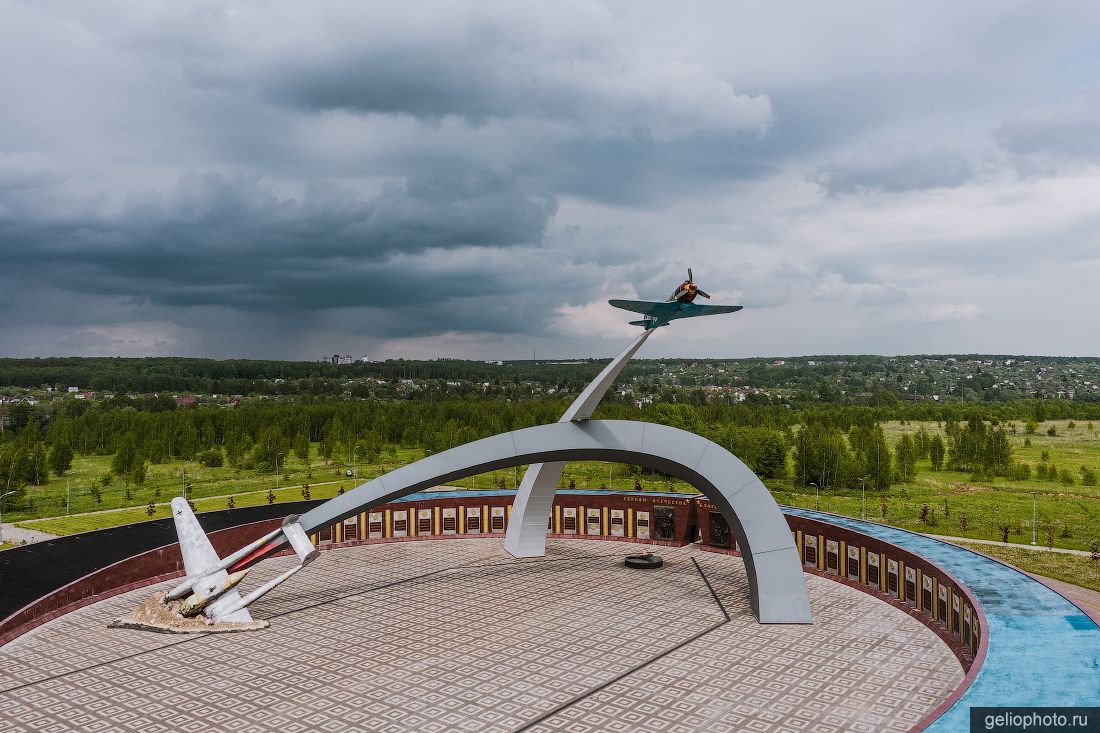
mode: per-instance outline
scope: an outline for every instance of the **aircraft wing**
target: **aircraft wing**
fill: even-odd
[[[729,313],[741,310],[744,306],[724,305],[701,305],[692,303],[648,301],[610,300],[609,304],[614,307],[641,314],[657,321],[652,327],[664,325],[670,321],[682,318]]]
[[[670,305],[674,311],[676,306],[681,304],[674,302],[635,301],[625,300],[613,300],[607,301],[614,307],[646,315],[655,317],[667,311]]]

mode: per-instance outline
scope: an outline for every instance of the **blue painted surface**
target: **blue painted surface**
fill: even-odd
[[[969,550],[900,529],[819,512],[783,507],[785,513],[831,523],[886,541],[922,557],[950,572],[974,594],[985,612],[988,635],[988,653],[973,683],[956,704],[926,730],[939,732],[969,731],[969,708],[976,706],[1034,705],[1049,706],[1100,706],[1100,629],[1087,615],[1059,594],[1013,568]]]
[[[926,730],[940,733],[969,731],[969,708],[976,706],[1100,706],[1100,629],[1086,614],[1053,590],[1013,568],[969,550],[905,530],[841,516],[784,506],[784,513],[830,523],[883,540],[925,558],[951,573],[972,592],[985,612],[988,637],[987,655],[973,683],[958,701]],[[515,495],[513,490],[425,492],[404,497],[401,501],[418,501],[442,498]],[[559,490],[559,494],[633,494],[653,497],[656,492],[620,492],[593,490]],[[670,497],[687,498],[686,494],[663,494]]]

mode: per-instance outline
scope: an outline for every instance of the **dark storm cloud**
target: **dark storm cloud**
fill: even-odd
[[[376,196],[360,197],[340,185],[312,184],[297,198],[278,196],[256,178],[226,178],[219,175],[186,175],[168,194],[132,201],[112,215],[51,218],[46,212],[16,212],[0,221],[0,254],[11,267],[49,273],[52,283],[84,292],[137,297],[168,305],[225,305],[242,308],[321,308],[384,303],[401,289],[402,278],[386,269],[394,256],[465,247],[505,247],[538,243],[556,207],[553,198],[529,194],[513,176],[481,171],[464,174],[454,172],[385,185]],[[491,272],[480,272],[481,282],[449,281],[447,292],[457,296],[495,288]],[[443,298],[442,290],[417,283],[424,300]],[[416,272],[404,276],[415,280]]]
[[[1096,9],[1092,5],[839,3],[800,10],[706,2],[688,12],[663,4],[585,2],[385,5],[327,0],[306,5],[224,1],[185,3],[94,0],[77,4],[8,2],[0,9],[0,165],[0,341],[10,353],[188,353],[295,356],[332,352],[331,343],[415,343],[422,353],[477,355],[483,338],[492,356],[523,356],[539,337],[559,353],[588,353],[621,325],[600,301],[616,296],[662,297],[691,264],[711,291],[768,315],[767,331],[699,342],[706,349],[830,350],[829,338],[873,352],[885,311],[925,314],[934,322],[989,309],[1003,291],[981,284],[989,272],[1011,278],[1031,264],[1085,264],[1095,247],[1096,139]],[[849,308],[835,321],[815,321],[802,304]]]

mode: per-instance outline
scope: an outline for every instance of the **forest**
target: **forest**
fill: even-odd
[[[21,404],[9,406],[9,427],[0,436],[0,486],[13,493],[7,506],[18,510],[29,486],[43,485],[52,475],[64,476],[76,455],[111,456],[109,475],[103,476],[104,486],[117,479],[140,487],[149,466],[183,460],[253,472],[272,472],[279,457],[292,453],[307,461],[312,449],[334,465],[353,461],[373,463],[384,453],[393,454],[400,448],[432,453],[498,433],[557,420],[569,401],[480,399],[437,401],[380,401],[321,399],[250,401],[232,409],[210,406],[179,407],[171,400],[144,398],[100,402],[64,401],[39,408]],[[1012,403],[939,405],[899,403],[887,406],[817,406],[798,410],[779,405],[695,405],[660,403],[638,407],[620,402],[601,405],[595,417],[656,422],[698,433],[731,450],[764,479],[788,479],[796,486],[887,489],[893,482],[912,480],[916,460],[930,460],[933,467],[967,472],[978,480],[988,477],[1027,478],[1013,459],[1007,431],[1033,433],[1042,421],[1055,418],[1100,419],[1100,407],[1092,403],[1028,401]],[[929,435],[922,429],[891,444],[883,433],[883,422],[932,421],[943,426],[943,435]]]

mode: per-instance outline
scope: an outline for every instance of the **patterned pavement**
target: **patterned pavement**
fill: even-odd
[[[254,616],[272,621],[269,630],[229,635],[174,636],[105,627],[108,622],[146,596],[151,588],[116,597],[55,620],[0,649],[0,731],[240,731],[541,731],[660,731],[670,733],[740,731],[906,730],[961,683],[963,672],[948,648],[922,624],[886,604],[830,580],[806,576],[816,624],[809,626],[762,626],[747,609],[747,582],[740,559],[686,548],[657,548],[667,564],[659,571],[628,571],[620,563],[634,545],[582,540],[550,541],[545,559],[513,560],[503,553],[501,539],[393,543],[326,552],[309,568],[253,606]],[[267,561],[245,582],[249,587],[289,566],[289,558]]]

